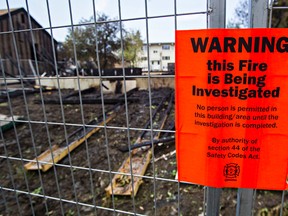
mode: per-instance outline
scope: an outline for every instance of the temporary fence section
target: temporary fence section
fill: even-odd
[[[246,189],[215,188],[178,181],[175,148],[175,122],[174,75],[173,70],[155,72],[151,70],[152,65],[169,58],[160,54],[158,59],[153,55],[160,51],[150,46],[160,34],[160,40],[169,34],[171,41],[167,44],[173,44],[176,30],[191,29],[226,28],[226,15],[230,1],[221,0],[193,1],[171,0],[161,1],[161,9],[157,7],[160,1],[146,0],[113,0],[109,1],[95,0],[40,1],[22,0],[23,9],[13,1],[7,0],[0,12],[0,192],[0,215],[180,215],[235,215],[239,216],[256,215],[288,215],[287,192]],[[262,0],[250,0],[249,5],[250,28],[266,27],[280,27],[285,24],[280,17],[287,13],[288,7],[285,3],[279,0],[277,6],[274,1]],[[141,68],[131,69],[125,51],[127,44],[125,26],[140,27],[143,41],[146,45],[148,72],[142,73]],[[111,24],[118,30],[115,34],[121,48],[112,52],[121,57],[117,69],[107,69],[108,62],[103,60],[103,49],[112,49],[111,45],[104,47],[100,32]],[[59,54],[62,48],[54,38],[56,34],[68,30],[70,43],[69,51],[66,57],[75,63],[66,68],[62,65],[71,64],[70,60],[60,63]],[[78,37],[79,29],[88,27],[94,37],[86,40],[88,47],[80,47]],[[35,20],[38,7],[48,23],[42,26]],[[98,13],[110,14],[115,18],[99,20]],[[75,18],[90,13],[90,17],[78,22]],[[84,57],[87,70],[78,64]],[[93,55],[88,59],[86,52],[93,49]],[[55,8],[61,8],[63,15],[55,13]],[[164,50],[173,49],[165,43]],[[106,11],[100,11],[107,2]],[[79,10],[88,10],[82,14]]]

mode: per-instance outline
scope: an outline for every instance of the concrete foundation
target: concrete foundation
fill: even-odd
[[[58,78],[42,77],[44,78],[40,78],[40,83],[38,79],[36,79],[36,85],[46,86],[49,87],[58,89],[59,87],[62,89],[72,89],[77,90],[81,89],[82,90],[87,89],[91,87],[95,87],[99,86],[99,79],[91,79],[84,77],[74,78],[76,77],[67,77],[63,78],[61,77],[57,79]],[[78,85],[78,81],[79,79],[79,84]],[[58,83],[59,81],[59,85]]]
[[[150,82],[148,82],[148,78],[136,78],[137,87],[140,89],[148,89],[149,85],[150,85],[151,88],[160,88],[164,87],[175,88],[175,83],[174,78],[170,78],[165,77],[161,78],[157,77],[158,78],[150,78]]]
[[[100,78],[84,77],[79,77],[79,79],[74,77],[67,77],[63,78],[61,77],[58,79],[56,78],[42,77],[44,78],[40,78],[40,82],[36,78],[36,85],[46,86],[53,88],[70,89],[79,90],[79,88],[82,90],[92,87],[99,87],[100,82]],[[147,78],[136,78],[132,80],[126,80],[126,90],[128,91],[136,87],[137,87],[141,90],[147,90],[149,86],[152,88],[158,88],[167,87],[174,88],[174,78],[170,78],[165,77],[161,78],[157,77],[158,78],[150,78],[149,83]],[[103,86],[104,84],[103,91],[104,93],[108,93],[115,92],[117,84],[119,89],[123,93],[124,89],[124,85],[123,81],[117,82],[118,81],[103,80]],[[58,85],[58,80],[59,80],[59,84]]]

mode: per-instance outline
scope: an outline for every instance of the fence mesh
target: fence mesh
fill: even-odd
[[[0,103],[0,195],[0,215],[191,215],[206,215],[206,201],[209,194],[206,187],[177,181],[177,171],[174,139],[174,75],[152,73],[149,63],[153,59],[151,47],[147,45],[147,73],[125,75],[124,34],[125,27],[140,27],[144,44],[153,44],[159,37],[173,43],[175,29],[188,29],[207,28],[211,11],[209,1],[192,1],[188,4],[180,0],[162,1],[161,8],[152,0],[135,1],[121,0],[112,0],[107,13],[111,12],[112,20],[97,20],[97,12],[105,2],[99,0],[81,1],[81,4],[86,4],[87,16],[80,22],[81,15],[78,1],[22,1],[22,6],[27,12],[27,25],[17,25],[13,18],[17,2],[7,0],[4,5],[7,15],[6,23],[1,26],[0,38],[9,37],[10,59],[1,50],[0,57],[0,82],[1,86]],[[77,64],[73,70],[73,74],[63,73],[56,48],[51,50],[51,56],[40,51],[37,32],[43,31],[49,34],[51,47],[56,47],[55,36],[67,31],[71,32],[71,56],[76,64],[82,57],[83,51],[77,42],[76,34],[77,28],[90,26],[97,33],[101,25],[115,22],[120,30],[117,36],[121,40],[120,59],[120,74],[104,76],[101,72],[104,68],[101,58],[101,41],[96,37],[91,49],[96,50],[93,57],[100,73],[87,77]],[[253,193],[253,215],[287,215],[287,195],[285,191],[255,191]],[[219,207],[221,215],[235,215],[238,203],[236,189],[223,189]],[[27,47],[32,60],[22,59],[24,50],[18,37],[20,33],[25,33],[31,46]],[[272,27],[273,15],[277,11],[286,11],[288,7],[269,3],[269,26]],[[32,15],[38,13],[37,8],[42,11],[44,26],[36,25]],[[55,7],[61,7],[63,15],[56,11]],[[140,148],[133,148],[134,144],[140,144]],[[138,13],[131,13],[132,7]],[[47,82],[54,87],[49,88]],[[20,14],[18,22],[22,19]],[[0,43],[5,43],[3,38]]]

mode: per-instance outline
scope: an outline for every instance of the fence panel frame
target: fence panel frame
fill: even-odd
[[[19,153],[19,158],[10,157],[6,152],[0,157],[2,159],[6,159],[11,177],[12,188],[7,188],[0,185],[0,192],[6,208],[8,208],[6,201],[5,192],[11,192],[15,193],[15,201],[17,204],[19,215],[23,214],[17,194],[24,194],[28,196],[32,215],[36,215],[32,199],[34,197],[59,201],[62,215],[65,215],[63,203],[67,203],[76,204],[77,210],[77,214],[81,216],[80,207],[85,206],[93,208],[96,216],[98,209],[109,211],[115,215],[119,213],[135,215],[141,215],[137,213],[134,194],[131,198],[132,200],[132,211],[123,211],[115,207],[115,197],[112,192],[112,207],[108,208],[97,205],[93,196],[93,205],[82,203],[77,199],[77,194],[73,172],[74,166],[72,165],[70,151],[68,155],[69,159],[69,165],[63,167],[70,169],[73,185],[75,200],[71,200],[63,199],[58,181],[57,169],[59,165],[54,164],[53,169],[58,194],[58,198],[46,195],[44,190],[42,195],[32,193],[30,189],[25,171],[23,173],[27,190],[18,190],[14,183],[12,168],[9,160],[19,160],[22,164],[30,160],[23,158],[19,141],[17,128],[14,125],[15,138]],[[268,26],[268,13],[270,12],[269,28],[271,23],[273,8],[273,2],[269,5],[269,0],[250,0],[250,4],[249,11],[251,28],[264,28]],[[226,0],[207,0],[207,11],[198,13],[207,13],[207,28],[226,28]],[[35,62],[28,62],[33,71],[33,74],[38,76],[33,78],[26,78],[22,75],[21,62],[15,39],[15,32],[13,26],[9,4],[9,0],[6,0],[7,6],[10,16],[9,24],[12,30],[10,32],[14,40],[13,47],[17,55],[17,67],[21,77],[13,78],[19,82],[24,90],[24,81],[31,79],[37,79],[41,87],[41,82],[39,68],[42,64],[37,60],[35,43],[33,43],[33,48],[35,56]],[[253,215],[254,204],[256,197],[256,190],[250,189],[238,189],[237,198],[236,216],[244,216]],[[219,215],[222,190],[221,188],[205,187],[203,204],[204,202],[203,214],[209,216],[214,216]],[[176,180],[162,179],[157,177],[155,173],[155,157],[153,152],[152,159],[153,175],[145,177],[153,182],[153,196],[154,209],[153,214],[158,216],[161,212],[157,209],[157,180],[169,181],[177,184],[178,194],[177,202],[179,216],[181,215],[180,202],[181,204],[180,189],[180,185],[185,183]],[[103,128],[105,136],[106,155],[108,159],[109,169],[104,172],[110,176],[110,184],[113,175],[118,173],[112,171],[109,150],[109,145],[107,129],[113,129],[104,124]],[[48,142],[50,150],[52,147],[51,139],[48,126],[52,122],[48,122],[46,114],[42,89],[40,87],[40,95],[44,118],[41,124],[43,124],[49,139]],[[104,170],[98,170],[91,167],[89,156],[89,148],[86,139],[85,144],[85,149],[89,163],[87,168],[82,169],[89,172],[89,177],[91,184],[91,192],[95,194],[93,186],[92,172],[101,172]],[[127,134],[127,141],[129,148],[131,148],[130,131],[134,128],[130,128],[127,95],[125,90],[125,109],[126,123],[125,127]],[[81,98],[80,78],[79,77],[80,73],[77,67],[77,81],[80,100],[81,114],[81,123],[76,126],[83,127],[84,131],[87,125],[85,125],[83,105]],[[154,146],[152,133],[154,132],[152,114],[152,90],[150,85],[148,84],[150,112],[149,112],[151,139],[153,149]],[[28,118],[28,120],[23,122],[27,123],[30,129],[30,134],[36,156],[34,139],[34,135],[31,125],[37,123],[30,120],[26,96],[23,90],[25,104],[24,104]],[[145,0],[145,17],[140,19],[145,20],[146,28],[146,43],[149,44],[149,21],[147,0]],[[53,29],[49,7],[49,0],[45,0],[49,19],[49,27],[42,29],[47,29],[51,35],[51,42],[54,43],[53,36]],[[63,120],[60,124],[64,126],[66,144],[68,144],[67,131],[65,117],[62,99],[60,95],[62,115]],[[0,53],[0,64],[2,72],[2,77],[6,90],[8,86],[4,68],[5,62]],[[124,74],[120,77],[125,81],[126,79],[124,67],[123,40],[122,29],[121,31],[121,51],[122,49],[121,60]],[[175,30],[177,30],[177,17],[180,16],[177,12],[177,0],[174,0],[174,14],[163,17],[169,17],[174,16],[175,26]],[[26,6],[28,13],[30,28],[28,32],[34,41],[28,1],[26,0]],[[121,30],[123,20],[121,17],[121,0],[117,0],[118,5],[119,25]],[[282,191],[280,216],[282,216],[284,207],[286,191]],[[68,0],[72,33],[74,25],[72,15],[71,0]],[[103,91],[101,87],[102,111],[103,118],[105,121],[105,109]],[[95,30],[97,33],[96,9],[95,0],[92,0],[93,4]],[[101,72],[101,67],[99,58],[97,37],[96,39],[95,54]],[[151,83],[151,73],[150,64],[148,64],[148,71],[147,82]],[[59,69],[57,68],[56,55],[54,50],[54,61],[56,74],[59,75]],[[13,117],[13,108],[11,104],[11,100],[8,94],[8,103],[10,111]],[[74,57],[77,61],[77,54],[75,44],[75,38],[73,44]],[[37,174],[43,189],[42,174],[40,171]],[[133,177],[139,177],[132,172],[124,174],[131,176],[133,185]],[[0,140],[5,143],[3,133],[0,129]],[[49,208],[46,202],[43,203],[47,213],[49,212]],[[100,79],[100,85],[103,81],[100,72],[99,79]],[[60,87],[59,78],[57,78],[57,83],[59,88]],[[148,63],[150,58],[148,45]],[[62,96],[60,88],[57,93]],[[124,89],[126,89],[126,82],[124,82]],[[277,9],[288,9],[288,7],[280,8]],[[133,166],[131,162],[131,171]],[[168,131],[172,133],[176,131]],[[131,159],[131,152],[129,156]]]

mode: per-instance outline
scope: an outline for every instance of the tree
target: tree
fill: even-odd
[[[279,28],[287,28],[288,26],[288,11],[286,10],[275,10],[274,8],[272,16],[272,27]],[[274,6],[283,7],[287,7],[288,3],[287,4],[287,0],[277,0],[279,1],[274,1]]]
[[[61,51],[61,56],[66,56],[66,58],[74,58],[74,49],[73,42],[75,43],[76,49],[77,59],[81,61],[87,61],[91,62],[91,58],[92,59],[96,60],[96,37],[97,39],[98,51],[100,64],[101,68],[105,69],[113,67],[117,63],[121,63],[121,55],[119,55],[119,50],[121,50],[120,27],[119,22],[112,22],[107,15],[103,14],[97,14],[97,21],[96,30],[94,24],[86,24],[89,23],[93,23],[94,21],[93,17],[87,20],[86,19],[82,19],[79,26],[74,27],[74,35],[71,27],[69,30]],[[122,25],[123,40],[124,50],[124,60],[130,63],[134,66],[137,61],[137,54],[141,49],[143,43],[141,39],[141,35],[139,31],[133,32],[135,31],[127,32]]]
[[[123,51],[124,59],[125,61],[130,63],[131,67],[135,67],[136,64],[139,59],[139,53],[140,53],[143,46],[143,41],[142,41],[140,32],[138,29],[136,32],[132,30],[131,32],[127,32],[127,33],[124,40],[124,53]]]
[[[119,62],[119,59],[115,52],[120,49],[121,45],[120,40],[117,34],[119,33],[120,29],[118,22],[108,22],[111,21],[105,14],[97,14],[97,32],[94,24],[87,25],[94,22],[94,18],[92,16],[89,20],[82,19],[79,26],[74,27],[74,35],[71,27],[69,30],[64,43],[63,44],[63,48],[67,57],[72,59],[74,56],[74,50],[73,43],[75,43],[77,59],[81,61],[87,61],[92,58],[95,59],[96,57],[96,39],[97,37],[98,51],[100,64],[102,69],[106,68],[113,67],[115,63]]]
[[[233,17],[230,21],[229,19],[228,26],[230,28],[245,28],[249,27],[249,5],[248,0],[242,0],[238,3],[240,4],[235,8],[235,17]]]
[[[241,0],[241,1],[235,10],[235,17],[231,19],[228,23],[228,27],[233,28],[242,28],[249,27],[249,12],[248,14],[249,8],[249,0]],[[288,14],[287,10],[279,10],[273,9],[271,27],[278,28],[287,28],[288,26]],[[273,6],[287,6],[286,0],[280,0],[276,1],[274,0],[273,2]]]

